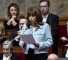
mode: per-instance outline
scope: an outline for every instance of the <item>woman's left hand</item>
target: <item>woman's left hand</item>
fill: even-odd
[[[39,43],[33,43],[35,46],[39,48]]]

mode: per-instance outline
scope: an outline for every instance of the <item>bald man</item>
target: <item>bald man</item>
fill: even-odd
[[[55,54],[50,54],[47,59],[48,60],[59,60],[58,56]]]

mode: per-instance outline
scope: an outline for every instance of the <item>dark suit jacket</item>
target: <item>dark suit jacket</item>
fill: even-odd
[[[20,56],[16,54],[13,53],[10,59],[13,60],[20,60]],[[0,60],[3,60],[3,54],[0,54]]]
[[[53,34],[57,33],[58,29],[59,21],[59,17],[58,16],[51,13],[50,12],[46,22],[47,23],[51,26],[52,34]]]
[[[57,37],[58,39],[59,35],[56,33],[58,33],[58,29],[59,21],[59,16],[55,15],[56,14],[49,13],[46,23],[48,23],[50,25],[53,38],[54,45],[55,44],[59,43],[58,42],[56,38]]]

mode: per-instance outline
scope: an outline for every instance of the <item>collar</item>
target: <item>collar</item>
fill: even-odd
[[[11,54],[8,56],[6,57],[3,53],[3,60],[4,60],[8,59],[6,60],[11,59],[12,54]]]
[[[32,31],[37,31],[38,29],[42,29],[43,27],[43,25],[39,25],[35,27],[30,26],[32,27],[31,28],[34,30]]]
[[[46,15],[42,15],[43,18],[47,18],[49,14],[49,13]]]
[[[7,57],[11,57],[13,55],[11,54]],[[2,55],[6,57],[4,54]]]

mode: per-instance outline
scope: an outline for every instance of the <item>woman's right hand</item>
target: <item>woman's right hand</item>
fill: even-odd
[[[15,19],[17,17],[13,15],[12,18],[13,19]]]
[[[26,44],[21,40],[20,39],[19,44],[22,48],[25,48],[26,46]]]
[[[12,16],[12,17],[7,23],[7,25],[11,25],[13,23],[11,23],[16,17],[17,16]]]
[[[27,47],[26,46],[26,43],[23,43],[23,48]]]

